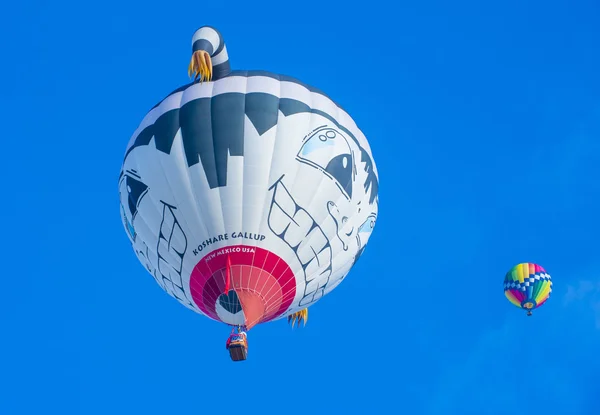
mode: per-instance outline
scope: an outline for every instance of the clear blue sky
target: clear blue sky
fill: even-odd
[[[248,414],[381,414],[386,413],[479,415],[535,412],[560,415],[599,414],[600,322],[600,7],[595,1],[507,1],[500,5],[474,1],[366,2],[327,1],[281,2],[105,1],[11,2],[0,12],[2,141],[2,294],[0,305],[0,414],[209,414],[241,410]],[[351,114],[370,141],[380,178],[380,217],[366,252],[341,287],[311,308],[307,328],[293,331],[281,320],[252,330],[250,359],[241,365],[231,362],[223,345],[229,328],[191,312],[166,295],[136,260],[120,221],[117,179],[127,141],[148,109],[172,90],[186,82],[191,36],[204,23],[217,27],[225,37],[233,69],[261,69],[294,76],[327,92]],[[554,296],[529,319],[506,300],[501,289],[504,272],[523,260],[542,264],[554,278]]]

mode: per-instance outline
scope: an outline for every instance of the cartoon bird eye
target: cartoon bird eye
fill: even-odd
[[[375,215],[371,214],[363,223],[359,228],[358,234],[359,233],[369,233],[369,234],[373,231],[376,220],[376,219]]]
[[[348,199],[352,199],[352,187],[354,166],[354,162],[352,152],[347,140],[340,132],[330,128],[323,128],[312,134],[304,143],[298,154],[297,159],[322,171],[333,180],[334,180],[343,193]]]
[[[123,223],[131,238],[132,242],[136,240],[137,233],[133,224],[138,211],[138,207],[142,198],[148,193],[148,186],[140,180],[141,179],[135,170],[128,170],[121,173],[119,181],[119,189],[121,212],[123,219]]]
[[[125,182],[128,195],[128,207],[130,211],[132,221],[137,213],[137,208],[140,200],[147,191],[148,190],[148,186],[140,181],[130,176],[126,176]]]

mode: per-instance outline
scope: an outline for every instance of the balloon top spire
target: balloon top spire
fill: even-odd
[[[188,76],[194,77],[194,81],[200,82],[217,80],[228,75],[231,71],[227,50],[222,35],[214,28],[210,26],[204,26],[196,30],[192,38],[192,56],[188,68]]]

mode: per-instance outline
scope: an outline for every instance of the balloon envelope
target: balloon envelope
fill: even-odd
[[[504,285],[504,289],[505,295],[510,302],[516,306],[530,311],[543,305],[550,296],[552,289],[552,285],[551,276],[539,265],[531,263],[522,263],[515,266],[505,274]]]
[[[187,307],[212,319],[233,325],[245,324],[249,327],[283,317],[313,304],[340,284],[367,245],[378,215],[378,174],[367,140],[350,116],[323,93],[292,78],[261,71],[226,72],[211,82],[191,83],[173,92],[148,112],[128,143],[119,181],[122,222],[138,259],[164,290]]]

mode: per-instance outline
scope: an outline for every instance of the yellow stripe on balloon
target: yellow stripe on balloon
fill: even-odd
[[[518,278],[519,282],[523,283],[525,279],[526,278],[530,275],[529,272],[529,264],[527,263],[522,263],[524,264],[519,264],[518,269]]]
[[[536,302],[540,302],[548,297],[550,293],[551,285],[550,281],[545,281],[543,287],[540,291],[536,299]]]

